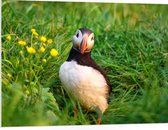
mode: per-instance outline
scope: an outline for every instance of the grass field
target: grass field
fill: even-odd
[[[89,3],[69,3],[47,2],[9,2],[2,0],[2,64],[2,126],[28,126],[51,125],[95,124],[97,116],[93,113],[88,113],[79,106],[79,112],[76,119],[73,115],[73,103],[64,91],[58,76],[58,72],[60,65],[66,60],[72,46],[71,39],[77,29],[83,27],[90,28],[95,34],[95,43],[92,55],[96,62],[106,70],[111,83],[113,87],[111,96],[111,101],[109,107],[102,117],[102,124],[144,123],[163,123],[168,122],[168,25],[168,17],[167,12],[168,5],[151,5],[121,4]],[[52,40],[46,41],[45,37]],[[52,54],[51,49],[56,49]]]

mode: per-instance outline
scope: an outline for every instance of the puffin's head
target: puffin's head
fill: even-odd
[[[94,33],[90,30],[86,28],[81,28],[79,29],[78,29],[73,37],[72,41],[73,43],[73,48],[82,54],[89,52],[90,52],[94,44]]]

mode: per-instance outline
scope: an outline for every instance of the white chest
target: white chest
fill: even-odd
[[[76,100],[78,100],[81,104],[83,106],[88,109],[92,109],[93,107],[97,107],[101,110],[102,114],[106,108],[108,107],[107,100],[108,89],[106,81],[103,76],[100,72],[96,70],[91,67],[79,65],[74,61],[67,62],[66,60],[61,66],[59,71],[59,75],[60,79],[63,84],[63,86],[68,93]]]

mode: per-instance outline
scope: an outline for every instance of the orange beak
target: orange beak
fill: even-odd
[[[88,36],[86,35],[85,35],[82,41],[80,49],[81,54],[83,54],[84,53],[86,49],[87,41]]]

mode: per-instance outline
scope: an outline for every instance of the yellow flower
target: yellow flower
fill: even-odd
[[[18,43],[19,45],[24,46],[26,45],[26,41],[20,40]]]
[[[33,34],[37,39],[39,34],[36,32],[36,29],[32,28],[34,29],[31,29],[32,34]]]
[[[40,51],[42,54],[45,50],[45,49],[42,45],[42,47],[40,47]]]
[[[47,44],[43,43],[43,46],[46,47],[46,45]]]
[[[35,48],[31,47],[26,47],[28,53],[33,54],[37,53],[36,52]]]
[[[53,42],[53,40],[52,39],[48,39],[47,42],[48,44],[52,44]]]
[[[36,36],[37,37],[38,37],[38,33],[36,32],[32,32],[32,34]]]
[[[50,54],[52,57],[56,57],[58,55],[58,51],[55,49],[51,49]]]
[[[45,59],[41,60],[45,63],[48,61]]]
[[[9,42],[11,39],[11,35],[8,34],[6,38]]]
[[[22,55],[23,55],[23,51],[20,51],[19,54]]]
[[[46,42],[47,39],[45,38],[47,37],[41,36],[40,40],[42,41],[40,42]]]
[[[31,29],[31,31],[32,33],[37,31],[35,30],[37,29],[32,28],[34,29]]]
[[[12,78],[12,76],[9,72],[7,75],[7,77]]]

